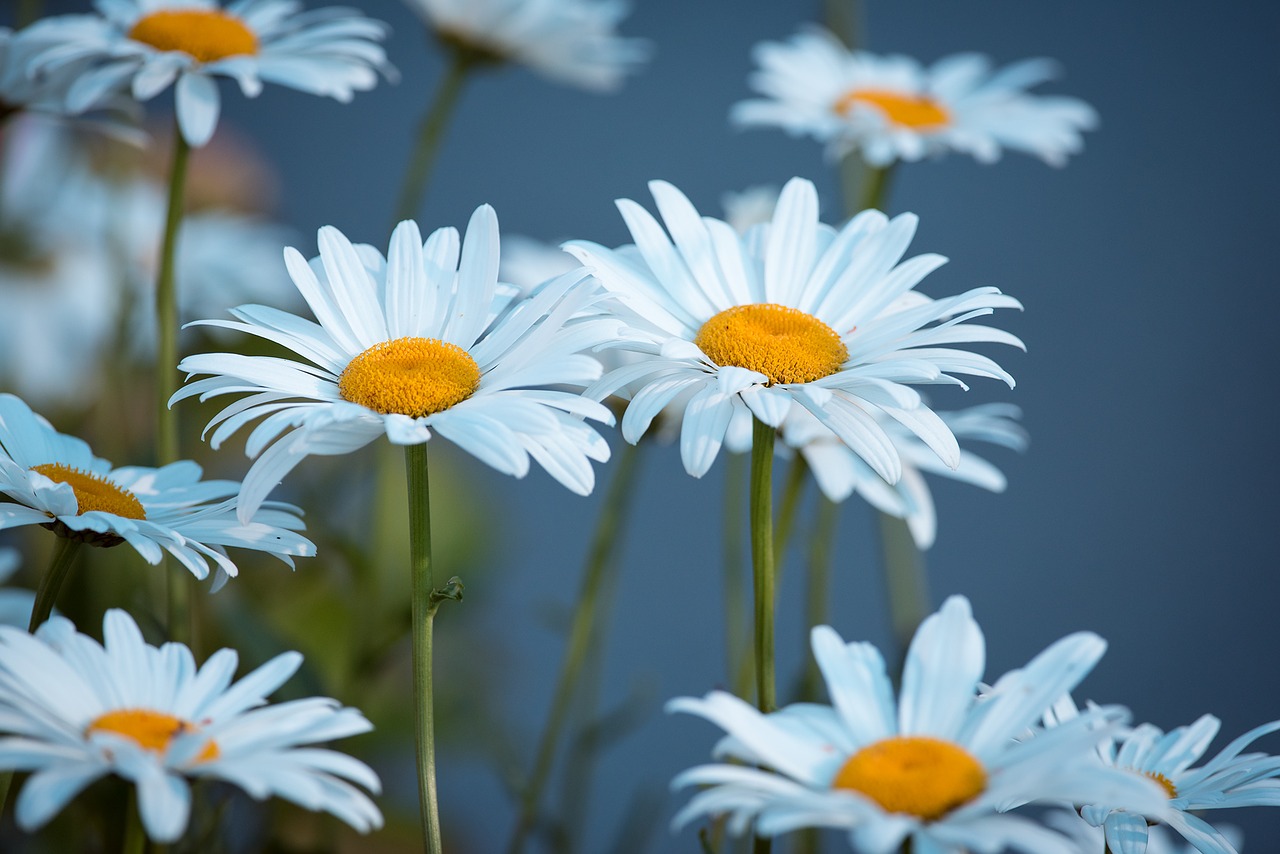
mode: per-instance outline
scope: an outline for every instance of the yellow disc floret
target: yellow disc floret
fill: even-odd
[[[950,113],[942,104],[928,97],[876,89],[855,89],[845,94],[835,102],[834,111],[846,116],[857,104],[866,104],[878,108],[890,123],[897,126],[914,129],[927,129],[945,126],[950,123]]]
[[[1161,785],[1170,799],[1178,797],[1178,791],[1176,786],[1168,777],[1161,773],[1149,771],[1144,771],[1143,775]]]
[[[104,713],[89,723],[85,730],[86,735],[96,732],[109,732],[129,738],[145,749],[164,754],[172,740],[178,736],[199,731],[199,727],[169,714],[143,709],[119,709]],[[217,759],[221,753],[215,741],[209,740],[194,760],[204,762]]]
[[[839,770],[832,784],[833,788],[855,791],[874,801],[888,812],[909,814],[925,820],[936,820],[980,794],[986,787],[986,774],[981,764],[963,748],[950,742],[925,736],[897,736],[873,743],[851,756]]]
[[[339,392],[344,399],[383,414],[398,414],[420,417],[445,410],[469,398],[480,385],[481,373],[476,361],[461,347],[437,339],[414,337],[407,337],[377,344],[353,358],[339,378]]]
[[[216,61],[231,56],[257,54],[258,41],[253,31],[239,19],[218,9],[192,9],[160,10],[141,17],[128,32],[129,38],[152,46],[162,51],[181,51],[204,63]]]
[[[717,365],[741,367],[764,374],[771,384],[812,382],[839,371],[849,354],[839,335],[822,321],[795,308],[768,303],[732,307],[715,315],[702,326],[693,342]]]
[[[94,511],[100,511],[131,519],[146,520],[146,512],[141,502],[132,492],[97,475],[56,463],[48,463],[35,466],[30,469],[56,482],[70,484],[77,500],[79,514]]]

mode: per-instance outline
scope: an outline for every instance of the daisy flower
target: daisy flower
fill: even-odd
[[[958,465],[953,469],[944,464],[934,452],[900,424],[881,417],[880,424],[893,441],[902,461],[902,478],[895,484],[889,484],[803,408],[793,408],[780,433],[783,441],[803,455],[820,489],[830,501],[841,502],[856,492],[882,512],[905,520],[918,549],[929,549],[935,541],[937,528],[936,512],[925,474],[935,474],[974,485],[993,492],[1003,492],[1008,482],[999,468],[962,446]],[[1016,422],[1022,413],[1015,405],[989,404],[954,412],[936,413],[959,440],[981,441],[1023,451],[1027,444],[1027,432]]]
[[[771,837],[810,826],[847,830],[852,849],[867,854],[891,854],[910,839],[911,850],[937,854],[1014,849],[1032,854],[1075,854],[1067,838],[1009,810],[1027,803],[1082,803],[1100,798],[1163,810],[1162,792],[1150,781],[1101,764],[1094,749],[1100,735],[1116,730],[1125,713],[1117,707],[1093,710],[1063,727],[1026,734],[1065,687],[1077,685],[1103,654],[1106,642],[1091,633],[1077,633],[1056,642],[1022,668],[1003,677],[989,696],[979,700],[976,692],[985,664],[985,641],[964,597],[954,596],[920,625],[908,651],[897,701],[880,652],[867,643],[845,644],[833,629],[822,625],[812,631],[812,647],[834,705],[795,704],[766,715],[724,691],[670,701],[666,709],[702,716],[728,732],[715,753],[736,763],[698,766],[677,776],[673,787],[704,786],[674,820],[677,827],[701,816],[728,816],[728,831]]]
[[[1157,817],[1140,810],[1123,808],[1103,800],[1089,800],[1080,813],[1089,824],[1104,827],[1107,844],[1115,854],[1141,854],[1148,851],[1148,819],[1157,819],[1179,834],[1202,854],[1236,854],[1235,829],[1219,830],[1193,813],[1203,810],[1258,806],[1280,806],[1280,756],[1243,751],[1260,737],[1280,730],[1280,720],[1260,725],[1232,741],[1207,763],[1192,767],[1203,756],[1220,729],[1220,720],[1208,713],[1189,725],[1174,728],[1167,733],[1151,724],[1142,724],[1121,736],[1105,738],[1097,748],[1104,763],[1159,783],[1168,798],[1166,814]],[[1072,723],[1080,713],[1069,697],[1064,697],[1045,718],[1048,724]]]
[[[1029,94],[1028,89],[1057,75],[1054,63],[1044,59],[1025,60],[994,71],[987,56],[969,53],[951,55],[926,68],[913,59],[902,55],[881,56],[848,49],[829,32],[816,28],[800,32],[785,43],[763,42],[753,52],[760,69],[751,77],[752,88],[765,97],[736,104],[730,118],[740,126],[778,126],[793,135],[807,135],[827,144],[830,153],[839,157],[856,148],[871,166],[884,167],[900,160],[912,161],[949,151],[965,152],[984,164],[996,161],[1004,148],[1023,151],[1057,167],[1082,148],[1081,132],[1097,126],[1097,114],[1088,104],[1076,98]]]
[[[528,67],[557,82],[595,91],[616,91],[626,74],[636,69],[649,55],[646,42],[616,36],[616,27],[629,10],[627,4],[618,0],[405,0],[446,44],[488,62],[514,62]]]
[[[356,783],[377,794],[380,780],[367,765],[347,755],[311,745],[366,732],[373,728],[360,712],[326,698],[308,698],[267,706],[265,699],[296,672],[303,658],[296,651],[278,655],[232,685],[238,657],[232,649],[220,649],[198,669],[187,646],[170,642],[158,648],[147,644],[129,614],[113,608],[104,617],[102,645],[59,616],[47,621],[34,635],[0,626],[0,733],[0,769],[32,772],[16,802],[16,822],[26,832],[40,828],[88,785],[104,775],[115,774],[136,785],[138,809],[147,834],[156,842],[171,843],[183,835],[191,809],[190,779],[226,780],[258,800],[276,795],[311,810],[329,812],[363,833],[382,826],[382,814]]]
[[[38,524],[65,538],[105,548],[127,542],[150,564],[159,564],[167,551],[200,580],[208,576],[211,562],[218,572],[215,582],[219,584],[239,571],[224,549],[230,546],[266,552],[292,566],[292,556],[314,556],[315,545],[296,532],[304,527],[295,510],[277,503],[237,519],[235,496],[241,485],[231,480],[202,481],[198,464],[184,460],[159,468],[117,467],[93,455],[87,442],[60,433],[16,396],[0,393],[0,492],[10,500],[0,504],[0,530]]]
[[[392,73],[380,43],[388,31],[384,24],[343,7],[300,12],[294,0],[235,0],[224,8],[214,0],[95,0],[96,14],[66,15],[44,19],[23,32],[23,37],[37,47],[28,55],[27,76],[58,74],[69,64],[86,64],[67,91],[66,106],[78,113],[129,87],[137,100],[146,101],[174,84],[177,122],[186,141],[193,146],[203,146],[214,133],[221,106],[215,76],[233,78],[246,97],[257,97],[266,81],[345,102],[376,85],[378,71]]]
[[[616,345],[646,355],[641,362],[611,371],[586,392],[600,399],[623,387],[637,388],[622,421],[623,437],[635,444],[661,409],[684,394],[691,394],[682,418],[681,451],[686,471],[698,478],[710,468],[722,445],[736,406],[745,405],[758,420],[776,429],[795,404],[807,409],[889,483],[899,480],[903,468],[897,448],[875,416],[885,414],[914,433],[950,467],[959,465],[959,447],[948,428],[908,383],[962,383],[955,374],[994,377],[1013,385],[1012,377],[989,358],[945,345],[976,342],[1022,343],[1011,334],[965,321],[1020,303],[989,287],[934,301],[912,289],[947,259],[929,253],[899,263],[916,228],[917,217],[906,213],[891,220],[877,211],[864,211],[838,231],[819,223],[817,194],[812,182],[797,178],[786,184],[771,222],[740,236],[725,222],[700,215],[677,188],[657,180],[649,185],[670,236],[644,208],[628,199],[617,202],[636,244],[613,250],[582,240],[565,245],[626,309],[644,320]]]
[[[607,443],[582,418],[613,422],[605,406],[551,385],[585,385],[600,376],[600,363],[582,352],[617,336],[619,323],[599,316],[570,320],[599,298],[581,267],[548,283],[526,301],[510,306],[515,288],[498,286],[499,236],[495,211],[485,204],[473,213],[462,246],[455,228],[438,229],[423,243],[416,223],[405,220],[394,231],[387,260],[371,246],[356,246],[331,226],[319,230],[319,257],[309,264],[294,248],[286,249],[286,267],[319,323],[267,307],[248,305],[232,310],[236,320],[201,322],[258,335],[290,349],[307,362],[224,353],[190,356],[178,366],[189,375],[213,375],[187,384],[172,400],[251,391],[251,395],[227,407],[211,421],[213,447],[249,421],[265,416],[247,439],[247,452],[256,458],[240,495],[240,514],[250,514],[292,467],[311,454],[347,454],[384,435],[396,445],[428,442],[434,431],[497,470],[521,478],[528,472],[530,456],[570,490],[587,495],[595,484],[590,460],[605,461],[609,454]]]

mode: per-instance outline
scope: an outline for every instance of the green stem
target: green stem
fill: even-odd
[[[405,174],[395,216],[397,222],[415,217],[418,213],[424,197],[434,162],[438,153],[445,129],[454,110],[468,72],[475,61],[466,51],[454,50],[450,64],[431,104],[419,125],[416,144]]]
[[[776,430],[755,418],[753,422],[753,439],[751,465],[750,508],[754,601],[754,648],[757,708],[766,713],[776,709],[776,690],[774,656],[775,553],[773,539],[772,496],[772,467]]]
[[[43,5],[42,0],[20,0],[16,17],[16,29],[21,29],[35,22],[40,17]]]
[[[747,458],[736,454],[729,457],[726,468],[723,515],[723,570],[725,593],[725,606],[727,671],[730,676],[734,693],[743,697],[750,690],[751,678],[751,658],[744,654],[746,632],[745,593],[743,579],[744,556],[742,546],[742,524],[741,503],[747,480]]]
[[[157,427],[157,451],[159,464],[164,465],[177,461],[179,444],[176,412],[169,408],[168,402],[178,385],[177,362],[177,336],[179,324],[176,279],[176,254],[179,231],[182,221],[186,179],[190,147],[175,122],[173,156],[170,173],[166,218],[159,262],[155,298],[155,310],[159,341],[156,361]]]
[[[827,609],[834,539],[838,528],[839,505],[820,495],[818,513],[810,540],[807,564],[808,575],[806,595],[805,624],[811,627],[826,624],[829,620]],[[817,702],[822,679],[820,671],[812,655],[805,654],[806,664],[798,693],[801,701]]]
[[[796,452],[789,468],[783,488],[775,536],[775,562],[779,575],[784,570],[786,549],[793,526],[808,471],[807,462],[801,453]]]
[[[597,636],[596,625],[599,594],[614,567],[621,524],[634,491],[638,447],[625,443],[590,546],[581,589],[572,622],[567,648],[558,679],[549,716],[539,741],[532,770],[523,787],[516,826],[506,851],[512,854],[522,851],[536,818],[539,798],[552,768],[557,743],[565,724],[593,638]]]
[[[862,19],[861,4],[856,0],[826,0],[825,4],[826,12],[826,22],[829,29],[850,49],[857,49],[861,40],[861,36],[865,29]]]
[[[461,600],[462,586],[454,577],[441,590],[434,589],[432,571],[427,449],[425,443],[405,446],[409,518],[410,557],[412,581],[412,659],[415,706],[415,742],[419,787],[420,816],[425,850],[431,854],[442,854],[442,841],[439,818],[435,765],[434,719],[434,692],[432,678],[433,621],[440,603],[446,599]]]
[[[879,516],[886,586],[893,634],[896,641],[899,660],[908,647],[916,629],[930,611],[929,600],[923,555],[917,547],[905,521],[881,512]]]
[[[887,202],[889,190],[894,172],[894,164],[882,167],[865,167],[864,172],[861,193],[858,197],[857,210],[863,210],[872,209],[883,210]]]
[[[141,819],[137,799],[136,787],[130,785],[128,800],[125,819],[126,823],[121,849],[122,854],[143,854],[146,850],[147,837]]]
[[[48,569],[42,578],[37,590],[28,630],[32,633],[49,618],[62,585],[72,566],[82,544],[80,541],[69,537],[57,536],[53,555]]]

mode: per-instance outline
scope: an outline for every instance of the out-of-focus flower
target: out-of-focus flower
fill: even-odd
[[[62,75],[70,64],[78,66],[75,81],[67,88],[66,105],[73,113],[89,109],[127,89],[138,101],[146,101],[174,84],[177,121],[185,140],[193,146],[204,146],[216,128],[221,105],[215,76],[231,77],[247,97],[257,97],[266,81],[345,102],[376,85],[379,70],[390,73],[381,41],[388,31],[385,25],[350,9],[336,8],[301,11],[293,0],[236,0],[224,8],[214,0],[95,0],[97,14],[67,15],[43,19],[23,32],[22,38],[33,47],[26,59],[28,76]]]
[[[763,42],[753,51],[760,68],[751,79],[752,87],[765,98],[741,102],[732,109],[731,120],[742,126],[777,126],[792,134],[811,136],[827,144],[830,152],[839,156],[856,149],[873,166],[883,167],[900,160],[912,161],[950,151],[965,153],[986,164],[997,160],[1004,148],[1023,151],[1058,167],[1082,148],[1081,132],[1097,126],[1097,114],[1087,103],[1072,97],[1029,94],[1028,89],[1055,76],[1056,66],[1047,59],[1024,60],[993,72],[989,58],[974,53],[955,54],[926,67],[906,55],[879,56],[859,51],[852,52],[826,30],[810,29],[795,35],[786,43]]]
[[[962,383],[954,374],[996,377],[1012,385],[1012,378],[991,359],[946,345],[974,342],[1022,343],[1010,333],[964,322],[1020,303],[990,287],[935,301],[912,289],[945,258],[927,254],[899,263],[914,233],[917,219],[908,213],[890,220],[878,211],[864,211],[838,231],[818,222],[817,192],[810,182],[795,178],[784,187],[771,223],[742,237],[723,221],[700,216],[686,197],[669,184],[655,180],[650,185],[667,231],[641,206],[627,199],[617,202],[636,244],[612,250],[588,241],[571,241],[565,245],[625,308],[644,320],[617,345],[644,355],[642,361],[611,371],[587,393],[602,398],[623,387],[637,388],[621,424],[624,439],[635,444],[660,410],[684,394],[691,394],[682,418],[681,453],[686,470],[696,478],[706,473],[717,456],[736,407],[746,406],[760,422],[779,428],[794,404],[804,407],[890,483],[899,480],[903,467],[896,447],[876,418],[883,414],[906,426],[952,468],[960,463],[955,436],[910,386],[919,383]]]
[[[845,644],[830,626],[813,629],[812,646],[833,705],[795,704],[766,715],[732,695],[716,690],[702,699],[678,698],[666,708],[704,717],[727,731],[714,753],[738,763],[697,766],[677,776],[674,787],[702,786],[675,821],[678,826],[700,816],[727,816],[729,832],[770,837],[812,826],[847,830],[852,849],[867,854],[892,854],[910,839],[912,850],[943,854],[1014,849],[1032,854],[1078,854],[1065,837],[1009,810],[1027,803],[1082,803],[1097,798],[1163,811],[1163,793],[1150,781],[1102,764],[1094,749],[1100,736],[1114,731],[1126,715],[1120,708],[1095,709],[1063,728],[1029,731],[1064,688],[1078,684],[1103,654],[1106,642],[1092,633],[1077,633],[1058,641],[1018,670],[1007,673],[981,701],[976,692],[985,665],[985,643],[965,598],[954,596],[920,625],[908,652],[897,701],[881,654],[868,643]]]
[[[959,463],[954,469],[944,464],[935,453],[910,432],[897,423],[881,418],[881,425],[894,442],[902,461],[902,478],[895,484],[888,483],[804,409],[794,408],[780,431],[785,442],[803,455],[820,489],[829,500],[840,502],[857,492],[880,512],[905,519],[918,548],[927,549],[935,542],[937,527],[935,508],[925,474],[934,474],[968,483],[995,492],[1002,492],[1008,483],[1000,470],[962,445],[967,440],[980,441],[1020,450],[1026,448],[1027,434],[1017,422],[1021,410],[1009,404],[986,404],[955,412],[937,412],[940,418],[962,444]]]
[[[60,535],[105,548],[127,542],[149,563],[158,565],[167,551],[200,580],[209,574],[211,561],[218,571],[217,584],[239,572],[225,551],[228,546],[270,553],[292,567],[292,556],[314,556],[315,545],[296,532],[305,526],[292,509],[278,503],[237,519],[235,496],[241,485],[231,480],[201,481],[201,468],[192,461],[180,461],[157,469],[141,467],[114,467],[94,455],[85,441],[57,432],[15,395],[0,394],[0,492],[11,500],[0,504],[0,530],[38,524]]]
[[[1079,813],[1090,825],[1104,827],[1107,844],[1114,853],[1143,854],[1147,849],[1149,819],[1164,823],[1204,854],[1235,854],[1234,830],[1220,831],[1198,815],[1199,811],[1254,806],[1280,806],[1280,757],[1244,750],[1260,737],[1280,730],[1280,720],[1265,723],[1236,738],[1204,765],[1192,767],[1203,756],[1220,729],[1221,721],[1208,713],[1191,724],[1164,731],[1148,722],[1133,728],[1123,735],[1102,739],[1097,749],[1104,763],[1159,783],[1168,798],[1168,807],[1160,817],[1100,800],[1089,800]],[[1081,714],[1069,696],[1060,699],[1046,716],[1046,722],[1057,726],[1074,722]]]
[[[772,219],[777,206],[780,192],[776,186],[761,185],[747,188],[741,191],[726,193],[721,200],[725,221],[740,234],[745,235],[752,227],[769,223]]]
[[[222,648],[197,669],[190,649],[174,642],[158,648],[146,643],[131,616],[114,608],[103,618],[104,645],[81,633],[65,618],[52,617],[35,634],[0,626],[0,733],[0,769],[32,772],[16,802],[16,821],[25,831],[40,828],[88,785],[104,775],[115,774],[136,785],[138,809],[147,834],[156,842],[173,842],[183,835],[191,809],[190,779],[229,781],[259,800],[273,796],[334,815],[363,833],[382,826],[382,817],[375,804],[353,782],[377,794],[381,782],[370,768],[353,757],[313,745],[369,731],[372,727],[360,712],[323,697],[266,705],[266,698],[294,674],[303,659],[296,651],[280,654],[232,685],[238,657],[235,651]]]
[[[224,353],[189,356],[178,367],[189,374],[213,375],[187,384],[172,400],[253,391],[252,395],[225,408],[210,424],[214,447],[252,419],[266,416],[248,437],[247,452],[256,458],[241,491],[240,513],[249,514],[290,470],[310,454],[347,454],[384,435],[396,445],[423,444],[436,432],[499,471],[519,477],[528,473],[530,456],[567,488],[584,495],[595,485],[590,460],[607,460],[608,444],[582,418],[613,422],[603,405],[552,386],[586,384],[600,376],[600,363],[582,352],[618,336],[618,321],[578,315],[598,297],[584,270],[576,270],[547,283],[523,303],[511,305],[512,289],[499,293],[497,278],[500,251],[497,217],[487,204],[474,211],[463,243],[454,228],[438,229],[423,244],[416,222],[402,222],[392,235],[388,259],[370,246],[357,247],[331,226],[319,230],[319,258],[309,263],[294,249],[285,250],[288,270],[319,323],[263,306],[242,306],[232,311],[237,320],[200,322],[257,335],[288,348],[307,362]]]
[[[616,0],[405,0],[446,43],[483,61],[520,63],[553,80],[589,90],[610,91],[619,88],[626,74],[636,69],[648,56],[648,47],[643,41],[618,37],[615,28],[628,11],[627,3]]]

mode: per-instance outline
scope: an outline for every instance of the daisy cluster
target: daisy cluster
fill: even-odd
[[[1257,726],[1199,765],[1220,726],[1212,715],[1170,731],[1132,723],[1127,709],[1072,700],[1107,646],[1089,631],[1066,636],[1017,669],[987,680],[985,639],[963,595],[921,618],[897,673],[871,643],[848,643],[828,624],[811,626],[811,651],[828,693],[775,707],[772,692],[774,518],[769,477],[776,453],[832,503],[860,495],[878,512],[901,520],[918,550],[935,545],[940,525],[927,475],[1003,492],[1007,478],[971,445],[1026,448],[1020,408],[1005,402],[936,410],[933,399],[978,385],[1015,387],[1014,375],[985,350],[1025,346],[999,323],[1022,303],[993,286],[940,295],[926,282],[949,259],[913,251],[919,217],[884,212],[890,166],[958,152],[989,164],[1011,149],[1062,167],[1098,119],[1083,100],[1031,92],[1057,73],[1040,58],[997,68],[980,54],[957,54],[930,64],[853,49],[818,27],[756,47],[755,97],[731,108],[734,125],[775,127],[822,142],[832,159],[855,158],[868,174],[867,208],[824,222],[818,185],[803,177],[729,196],[717,217],[666,180],[649,182],[649,199],[615,201],[629,240],[617,246],[575,236],[556,247],[502,235],[496,210],[479,203],[462,229],[403,220],[376,246],[325,225],[311,248],[265,217],[261,175],[237,179],[249,157],[219,129],[223,77],[252,99],[269,83],[345,103],[397,75],[384,46],[390,28],[352,8],[305,8],[292,0],[96,0],[90,13],[50,16],[0,36],[0,171],[0,531],[24,529],[51,562],[36,591],[0,590],[0,772],[23,772],[13,814],[23,832],[37,832],[105,776],[126,780],[137,804],[128,816],[151,841],[195,846],[202,782],[331,814],[361,834],[382,828],[380,775],[364,761],[321,745],[371,731],[377,719],[324,696],[268,702],[303,665],[298,652],[275,653],[252,595],[213,607],[201,591],[192,611],[250,627],[260,665],[235,681],[240,653],[223,647],[198,664],[199,644],[180,640],[187,604],[170,592],[167,619],[126,613],[144,594],[112,590],[99,642],[53,608],[74,560],[127,544],[147,565],[178,564],[214,592],[241,575],[240,554],[313,558],[300,507],[271,497],[277,489],[317,499],[309,458],[351,456],[378,442],[405,450],[409,496],[409,560],[392,554],[380,527],[334,560],[328,611],[297,595],[306,621],[385,627],[391,640],[354,637],[345,675],[304,671],[305,681],[367,686],[396,647],[413,657],[415,745],[425,846],[442,851],[435,796],[430,627],[442,600],[462,598],[460,582],[432,587],[425,447],[434,440],[515,479],[540,469],[574,494],[589,495],[611,454],[608,427],[631,445],[672,438],[686,474],[700,479],[727,455],[751,453],[756,697],[722,691],[671,700],[666,709],[705,719],[723,731],[711,761],[678,774],[672,788],[693,790],[673,826],[707,822],[702,844],[717,852],[721,836],[754,837],[757,853],[785,834],[821,828],[863,854],[1173,852],[1172,831],[1202,854],[1235,854],[1237,835],[1200,815],[1218,808],[1280,804],[1280,758],[1249,749],[1280,722]],[[405,186],[423,188],[462,74],[512,63],[582,90],[614,91],[650,57],[648,43],[617,34],[628,7],[617,0],[406,0],[452,63],[440,105],[429,109]],[[205,479],[197,459],[177,458],[137,425],[128,391],[139,364],[156,369],[158,438],[174,412],[201,419],[210,451],[241,434],[249,463],[243,479]],[[141,106],[172,88],[174,124],[167,188],[151,165]],[[592,639],[597,578],[586,583],[557,702],[568,703]],[[83,424],[108,419],[107,441],[157,465],[113,465],[30,404]],[[557,734],[550,729],[520,802],[512,852],[539,821],[537,797]],[[414,600],[378,612],[383,564],[411,563]],[[166,363],[168,302],[201,345]],[[321,514],[326,523],[361,485],[352,463]],[[0,582],[34,563],[29,554],[0,548]],[[76,407],[107,385],[129,404]],[[64,612],[84,615],[87,593]]]

